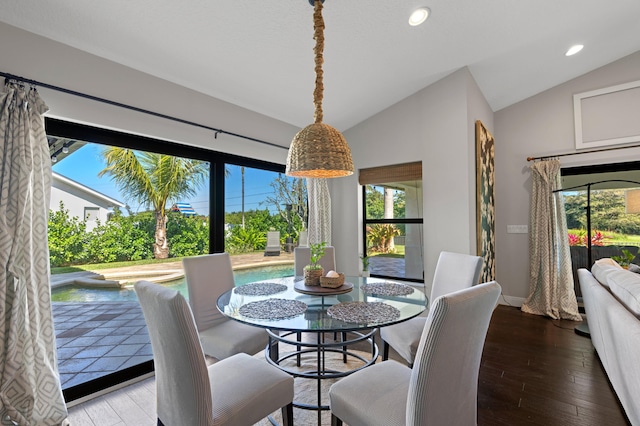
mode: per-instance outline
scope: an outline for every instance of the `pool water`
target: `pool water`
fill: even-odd
[[[71,285],[52,289],[51,294],[51,301],[58,302],[129,301],[138,301],[133,286],[122,289],[96,288],[90,288],[78,287]],[[294,273],[294,266],[291,264],[287,265],[278,265],[236,270],[234,272],[235,285],[238,286],[252,282],[274,278],[280,278],[286,276],[292,276]],[[165,283],[161,283],[163,286],[177,290],[188,298],[187,288],[185,278]]]

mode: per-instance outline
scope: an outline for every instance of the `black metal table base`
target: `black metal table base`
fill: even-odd
[[[361,331],[353,331],[345,332],[337,330],[342,339],[338,341],[327,341],[322,331],[317,332],[309,331],[302,332],[296,331],[281,331],[267,329],[270,341],[265,353],[266,358],[269,363],[286,372],[295,378],[317,380],[317,397],[316,404],[308,404],[293,400],[294,407],[307,410],[316,410],[318,414],[318,425],[320,425],[322,411],[329,410],[329,405],[322,405],[322,380],[331,379],[337,379],[351,374],[375,363],[378,356],[378,348],[375,343],[374,336],[377,329],[372,329],[365,332]],[[343,371],[326,367],[328,354],[341,354],[344,365],[350,360],[357,360],[359,363],[358,367]],[[300,358],[306,354],[316,354],[316,368],[302,370],[282,365],[286,361],[296,357],[295,367],[300,367]],[[364,356],[368,353],[349,350],[349,346],[364,341],[368,342],[370,346],[370,356]],[[290,345],[296,349],[280,356],[278,343]],[[315,334],[315,341],[306,341],[302,340],[302,334]]]

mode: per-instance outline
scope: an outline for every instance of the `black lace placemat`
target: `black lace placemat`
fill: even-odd
[[[336,319],[346,322],[373,324],[383,323],[393,321],[400,317],[400,312],[397,308],[381,302],[361,302],[346,302],[337,304],[330,307],[327,310],[328,315]]]
[[[240,307],[239,312],[242,315],[250,318],[272,320],[293,317],[301,314],[305,312],[307,308],[306,304],[300,301],[295,300],[279,299],[274,298],[261,301],[251,302]]]
[[[276,283],[250,283],[237,287],[234,291],[235,294],[249,296],[267,296],[273,294],[279,293],[287,290],[287,286],[282,284]]]
[[[414,288],[408,285],[399,283],[387,282],[383,282],[379,283],[370,283],[364,284],[360,287],[363,292],[368,295],[398,296],[403,295],[408,295],[414,293]]]

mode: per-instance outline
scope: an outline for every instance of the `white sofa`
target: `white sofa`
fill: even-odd
[[[611,383],[632,425],[640,425],[640,274],[625,270],[609,259],[602,259],[594,264],[590,272],[586,269],[579,269],[578,273],[591,339]]]

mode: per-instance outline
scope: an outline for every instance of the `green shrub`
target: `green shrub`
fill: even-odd
[[[49,210],[48,229],[48,242],[51,267],[64,266],[86,262],[86,255],[85,246],[87,242],[88,236],[86,232],[86,223],[78,218],[69,216],[69,211],[64,208],[63,202],[60,203],[58,211]]]
[[[87,246],[88,258],[91,263],[107,263],[121,261],[126,261],[148,259],[153,257],[152,249],[153,239],[153,234],[149,234],[146,229],[140,227],[138,222],[135,218],[122,216],[120,212],[116,211],[110,220],[103,225],[99,223],[90,234]]]
[[[226,250],[230,253],[238,253],[249,252],[259,250],[263,250],[266,246],[266,232],[254,228],[248,227],[243,228],[240,226],[236,226],[231,229],[226,238]]]
[[[167,224],[167,235],[169,242],[169,257],[183,257],[207,254],[209,249],[209,219],[201,216],[186,217],[179,213],[172,211],[169,215],[169,220]]]

